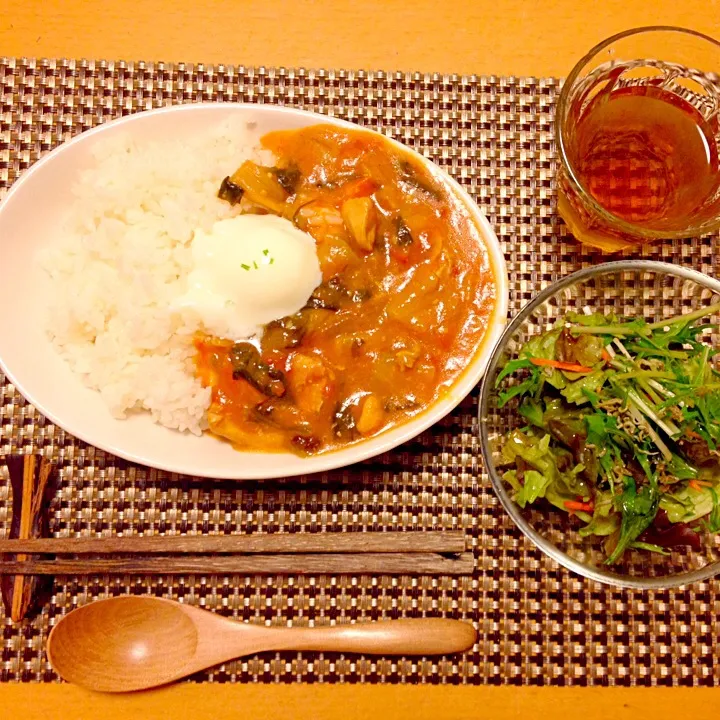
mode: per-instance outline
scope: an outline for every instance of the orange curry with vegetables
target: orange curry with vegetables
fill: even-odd
[[[196,338],[198,373],[213,390],[208,417],[210,430],[241,449],[309,454],[332,450],[377,434],[421,412],[444,392],[466,367],[484,333],[495,302],[495,287],[487,251],[479,232],[461,201],[445,182],[414,157],[378,135],[327,125],[317,125],[297,130],[269,133],[262,144],[276,155],[276,167],[264,167],[248,161],[223,181],[218,196],[248,212],[271,213],[287,218],[315,239],[323,280],[300,313],[269,323],[257,344],[205,337]]]

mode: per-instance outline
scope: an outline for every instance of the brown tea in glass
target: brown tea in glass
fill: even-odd
[[[609,252],[652,240],[700,235],[720,227],[720,77],[707,69],[720,69],[720,43],[694,32],[671,28],[649,28],[627,32],[603,42],[576,66],[563,88],[558,105],[556,132],[561,161],[558,183],[558,210],[576,239]]]

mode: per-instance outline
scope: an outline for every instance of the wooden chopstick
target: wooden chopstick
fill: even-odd
[[[188,557],[166,556],[114,558],[87,558],[29,559],[22,561],[0,561],[0,574],[33,575],[89,575],[144,574],[166,575],[189,574],[237,574],[254,575],[292,574],[305,575],[311,574],[436,575],[470,575],[475,567],[472,553],[468,552],[447,556],[435,553],[420,552],[406,553],[380,553],[368,552],[358,554],[338,553],[267,555],[255,554],[251,556],[235,555],[194,556]]]
[[[393,553],[462,553],[467,548],[463,531],[410,531],[399,532],[318,533],[233,535],[191,535],[84,537],[16,539],[0,539],[0,554],[49,554],[53,555],[110,554],[170,554],[175,553],[212,554],[277,554],[330,553],[334,554]]]
[[[0,560],[0,575],[24,575],[181,574],[391,574],[433,574],[456,575],[472,574],[474,564],[472,553],[466,551],[465,534],[460,531],[411,531],[405,532],[316,533],[235,535],[193,535],[0,539],[0,555],[19,555],[16,560]],[[26,557],[29,555],[52,555],[56,558]]]

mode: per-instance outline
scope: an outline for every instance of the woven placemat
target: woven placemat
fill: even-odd
[[[569,574],[541,555],[504,515],[483,475],[477,435],[477,392],[439,424],[399,449],[361,465],[307,479],[250,483],[217,483],[159,472],[124,462],[68,436],[30,407],[7,381],[0,390],[0,452],[42,450],[60,463],[60,485],[51,507],[51,529],[55,534],[297,532],[461,527],[471,537],[478,569],[473,577],[190,577],[56,578],[51,597],[38,616],[17,626],[4,617],[0,681],[42,682],[57,680],[43,652],[48,633],[59,616],[92,599],[129,593],[175,597],[249,622],[303,625],[398,617],[443,616],[472,620],[480,633],[477,646],[461,657],[420,660],[303,653],[251,656],[194,678],[219,682],[274,682],[586,685],[720,685],[720,665],[714,658],[720,592],[715,581],[675,591],[635,592],[607,588]],[[381,131],[417,149],[441,165],[474,195],[499,235],[508,261],[512,314],[544,285],[599,258],[569,239],[554,210],[555,162],[552,123],[558,80],[514,78],[85,61],[0,59],[0,197],[21,171],[57,144],[99,123],[124,114],[174,103],[205,101],[239,101],[284,104],[338,116]],[[718,255],[717,236],[645,247],[640,254],[714,273]],[[9,531],[9,491],[6,478],[0,479],[0,530]]]

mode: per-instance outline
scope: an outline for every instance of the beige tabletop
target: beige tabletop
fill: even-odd
[[[487,0],[443,2],[438,0],[365,0],[361,3],[338,0],[220,0],[124,2],[120,0],[3,0],[0,12],[0,54],[10,56],[154,60],[294,67],[405,70],[470,74],[556,76],[566,74],[576,60],[600,39],[629,27],[653,24],[681,25],[720,37],[720,0],[606,0],[601,4],[580,0]],[[190,684],[129,696],[106,696],[87,693],[70,685],[0,685],[0,717],[20,720],[66,718],[222,718],[255,717],[275,720],[329,717],[350,720],[374,716],[418,720],[429,718],[576,718],[606,720],[715,717],[716,689],[549,688],[296,685],[288,686]]]

